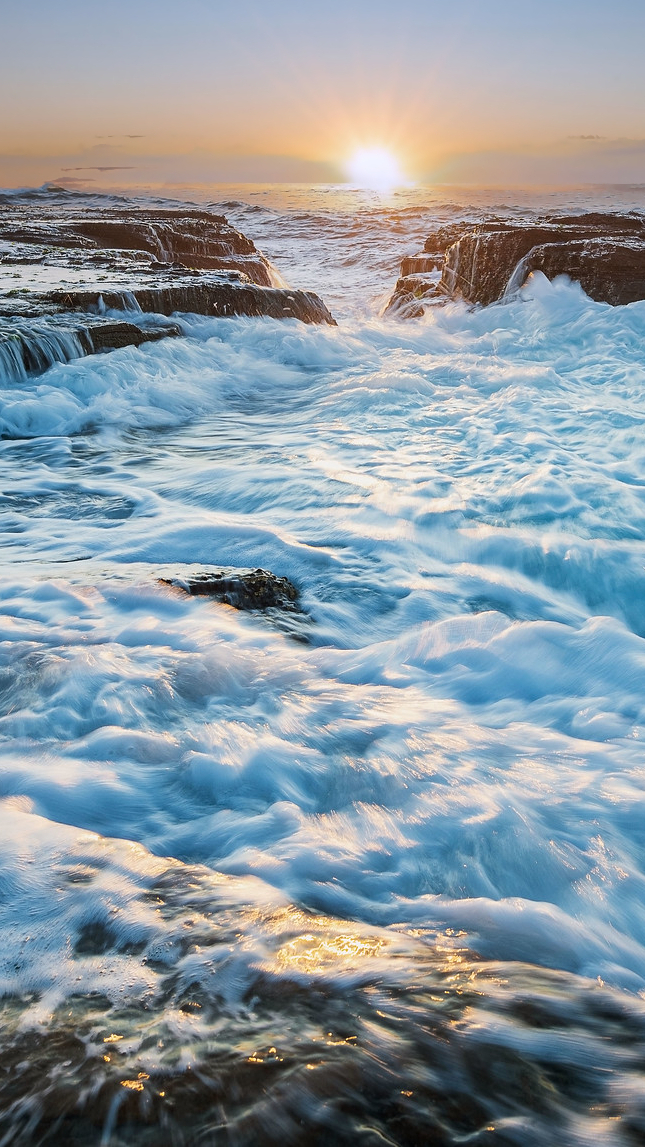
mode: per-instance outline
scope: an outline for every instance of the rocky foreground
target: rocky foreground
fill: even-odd
[[[181,326],[167,318],[178,312],[220,316],[243,315],[298,319],[306,323],[334,323],[332,316],[318,296],[310,292],[286,289],[264,255],[222,216],[208,209],[153,208],[146,206],[87,203],[63,192],[53,192],[50,200],[0,202],[0,373],[11,379],[44,370],[54,362],[180,334]],[[114,318],[114,311],[128,312],[123,321]]]
[[[612,215],[598,212],[566,217],[549,217],[538,223],[515,223],[493,218],[476,225],[471,222],[462,222],[439,228],[427,238],[423,252],[403,260],[399,279],[385,313],[407,318],[420,316],[427,305],[453,298],[463,298],[467,303],[486,305],[499,301],[519,289],[533,272],[540,271],[550,279],[563,274],[578,282],[593,300],[621,306],[645,298],[645,220],[637,214]]]

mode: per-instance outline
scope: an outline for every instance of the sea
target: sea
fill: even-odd
[[[633,1147],[645,1143],[645,301],[618,307],[592,301],[575,282],[534,275],[515,295],[485,309],[450,300],[412,321],[382,316],[403,256],[416,253],[436,225],[493,214],[518,221],[561,212],[645,210],[645,186],[530,192],[415,187],[385,194],[344,187],[229,185],[164,193],[168,199],[211,205],[258,245],[288,286],[318,291],[338,322],[334,328],[261,318],[178,317],[185,336],[78,359],[0,386],[0,1144],[398,1145]],[[159,579],[206,566],[261,568],[292,581],[301,595],[298,614],[247,612],[179,592]],[[157,192],[135,198],[159,207]]]

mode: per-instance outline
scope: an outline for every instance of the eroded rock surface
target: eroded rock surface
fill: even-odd
[[[403,317],[415,317],[422,314],[426,305],[458,296],[471,303],[488,305],[519,289],[533,271],[542,271],[550,280],[563,273],[580,284],[587,294],[596,301],[621,305],[645,298],[645,219],[635,214],[614,215],[596,212],[575,216],[550,217],[540,222],[513,223],[495,218],[476,225],[464,222],[438,229],[427,238],[423,253],[403,260],[400,277],[385,312]]]
[[[0,245],[13,244],[15,254],[28,260],[48,255],[53,263],[65,254],[71,264],[131,271],[134,265],[173,264],[184,268],[214,270],[237,270],[246,274],[251,281],[263,286],[274,286],[275,278],[269,262],[255,247],[253,242],[230,225],[225,217],[207,210],[155,209],[128,206],[88,207],[77,201],[65,209],[57,202],[54,208],[40,203],[36,212],[31,204],[0,205]]]
[[[310,292],[286,289],[265,256],[221,215],[206,209],[156,208],[87,199],[58,190],[51,198],[0,200],[0,376],[8,382],[76,357],[183,333],[179,325],[140,319],[142,313],[167,317],[176,312],[197,313],[216,317],[241,315],[299,319],[306,323],[335,323],[320,297]],[[105,311],[127,311],[124,321],[105,318]]]
[[[222,317],[241,315],[280,318],[296,318],[306,323],[333,323],[333,319],[322,300],[312,292],[259,287],[244,276],[233,273],[224,275],[206,275],[192,280],[180,279],[174,283],[137,287],[129,291],[107,290],[70,290],[49,292],[44,299],[56,309],[90,311],[105,309],[138,309],[144,312],[168,316],[178,312],[192,313]]]

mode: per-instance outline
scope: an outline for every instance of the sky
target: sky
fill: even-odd
[[[87,187],[142,187],[235,182],[332,182],[349,180],[351,158],[361,147],[390,150],[410,182],[479,184],[492,187],[645,182],[645,6],[641,0],[365,0],[112,0],[103,4],[82,0],[5,0],[2,15],[3,57],[0,73],[0,186],[32,186],[52,181]]]

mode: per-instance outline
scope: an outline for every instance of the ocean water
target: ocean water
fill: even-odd
[[[618,308],[591,301],[574,282],[534,276],[512,300],[483,309],[452,301],[408,323],[379,317],[402,256],[419,250],[432,225],[493,210],[514,217],[561,210],[645,208],[644,189],[597,189],[541,197],[411,190],[389,200],[339,189],[240,188],[191,195],[216,204],[262,248],[290,286],[318,290],[339,321],[334,329],[266,319],[179,317],[186,337],[59,364],[0,391],[1,518],[0,635],[0,984],[4,1070],[0,1077],[0,1143],[120,1143],[640,1144],[645,1131],[645,301]],[[198,564],[261,567],[290,578],[301,592],[302,615],[245,614],[159,583]]]

